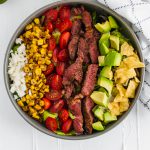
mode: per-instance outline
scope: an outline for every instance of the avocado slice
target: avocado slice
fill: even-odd
[[[58,114],[56,113],[51,113],[47,111],[44,111],[43,116],[43,121],[44,121],[49,117],[53,118],[57,118],[58,116]]]
[[[119,37],[112,35],[110,35],[110,38],[111,48],[113,48],[119,51]]]
[[[90,96],[91,98],[94,102],[95,103],[102,106],[107,107],[108,103],[108,98],[106,94],[106,93],[99,91],[93,91],[93,92]]]
[[[109,53],[109,49],[106,45],[106,44],[102,42],[103,43],[99,43],[99,47],[100,53],[101,55],[105,55]]]
[[[100,131],[104,130],[104,127],[100,121],[93,123],[92,126],[94,130]]]
[[[111,66],[107,66],[103,67],[103,68],[100,73],[100,76],[105,77],[111,80],[112,80],[113,76],[113,72],[111,70]]]
[[[104,117],[103,117],[105,109],[105,108],[98,105],[96,105],[92,110],[94,114],[94,116],[98,118],[99,120],[103,121]]]
[[[115,19],[111,16],[108,17],[108,18],[111,28],[116,29],[114,28],[119,28],[119,27]]]
[[[109,95],[106,89],[102,87],[101,87],[97,90],[105,93],[106,93],[107,97],[109,97]]]
[[[109,112],[105,112],[104,115],[104,123],[108,123],[114,121],[118,120],[116,119],[118,118],[114,115],[113,115]]]
[[[109,39],[110,37],[110,32],[106,32],[108,33],[103,33],[100,39],[100,42],[102,42]]]
[[[111,93],[113,86],[113,81],[110,80],[104,77],[99,77],[98,80],[97,84],[102,87],[105,88],[108,92],[110,97]]]
[[[113,51],[110,51],[107,55],[105,59],[105,65],[110,66],[119,66],[122,58],[122,55],[121,54],[117,52],[112,50]]]
[[[112,29],[111,28],[109,21],[107,21],[103,23],[99,23],[95,24],[95,27],[99,32],[104,33],[108,32]]]
[[[104,66],[105,64],[105,56],[98,56],[99,67],[100,66]]]
[[[76,135],[75,131],[70,131],[69,133],[65,133],[61,131],[57,130],[58,131],[54,131],[55,133],[59,135],[66,136]]]

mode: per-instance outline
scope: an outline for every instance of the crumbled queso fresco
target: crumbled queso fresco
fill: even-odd
[[[11,53],[11,57],[9,59],[8,73],[10,76],[10,80],[11,78],[12,84],[10,86],[10,92],[14,94],[14,98],[17,99],[24,96],[25,94],[26,89],[25,76],[25,71],[24,73],[23,68],[27,62],[25,47],[26,46],[22,43],[21,45],[21,41],[23,41],[19,38],[17,39],[16,40],[16,44],[20,44],[18,48],[17,47],[17,51],[13,52],[13,50],[11,50],[10,55]]]

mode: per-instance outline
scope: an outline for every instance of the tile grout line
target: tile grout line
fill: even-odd
[[[139,141],[140,143],[140,139],[139,132],[140,132],[139,129],[139,115],[138,117],[139,113],[139,103],[137,101],[136,106],[136,117],[137,131],[137,150],[140,150],[140,144]]]
[[[61,140],[59,139],[57,139],[58,145],[57,146],[57,150],[61,150]]]
[[[38,147],[37,145],[36,132],[34,128],[32,130],[32,138],[33,136],[32,141],[32,150],[38,150],[37,146]]]

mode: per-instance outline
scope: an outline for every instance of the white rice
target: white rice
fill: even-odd
[[[10,76],[11,81],[12,79],[12,84],[10,85],[10,89],[11,93],[15,93],[16,91],[17,95],[14,95],[14,98],[17,99],[23,97],[25,94],[26,87],[25,78],[25,71],[24,73],[23,68],[27,62],[25,47],[25,45],[20,43],[23,41],[19,38],[17,39],[16,40],[16,44],[21,44],[18,48],[16,52],[14,54],[12,50],[11,51],[11,57],[9,58],[8,73]]]

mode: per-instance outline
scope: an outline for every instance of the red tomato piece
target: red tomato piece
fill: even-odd
[[[56,21],[58,16],[58,10],[56,9],[52,9],[48,10],[45,14],[46,19],[45,17],[45,19],[49,21]]]
[[[58,28],[60,32],[69,31],[71,28],[72,26],[72,22],[68,19],[63,20],[59,25]]]
[[[50,100],[46,98],[43,98],[44,104],[44,110],[46,110],[50,108],[51,104]]]
[[[66,109],[62,109],[59,113],[59,117],[62,122],[63,122],[67,121],[69,117],[69,113]]]
[[[59,75],[55,75],[50,79],[52,80],[51,83],[50,87],[54,90],[60,90],[62,87],[62,77]]]
[[[68,57],[68,55],[66,49],[64,49],[59,52],[57,57],[59,61],[67,61]]]
[[[43,72],[45,75],[48,75],[53,72],[54,68],[54,64],[52,62],[47,68],[47,70]]]
[[[58,29],[59,29],[61,21],[59,18],[58,18],[55,23],[55,27]]]
[[[50,30],[49,31],[49,33],[52,33],[53,31],[53,25],[49,20],[46,24],[46,29]]]
[[[50,112],[55,113],[56,113],[60,112],[64,105],[64,100],[61,99],[57,101],[51,106],[50,111]]]
[[[68,19],[70,19],[71,13],[70,7],[68,6],[62,6],[59,11],[59,15],[61,20]]]
[[[58,127],[57,120],[53,118],[49,117],[48,117],[45,122],[46,128],[54,132],[55,131],[56,131]]]
[[[61,49],[62,49],[66,48],[70,38],[70,34],[71,36],[70,32],[63,32],[60,37],[59,44]]]
[[[50,86],[52,79],[52,78],[54,74],[49,74],[51,75],[47,76],[46,80],[46,84]]]
[[[55,63],[57,63],[58,59],[57,61],[58,50],[59,51],[58,47],[56,47],[53,52],[52,61]]]
[[[69,119],[68,120],[64,122],[62,126],[62,130],[64,133],[68,133],[70,130],[72,125],[72,121],[73,120]]]
[[[65,68],[65,63],[63,62],[58,62],[56,67],[56,71],[58,75],[63,75]]]
[[[54,37],[52,36],[49,40],[49,41],[48,45],[49,43],[48,48],[49,51],[53,51],[55,49],[56,45],[56,41]]]
[[[59,100],[62,96],[62,91],[52,90],[50,90],[50,92],[45,93],[45,97],[50,100],[52,101]]]

